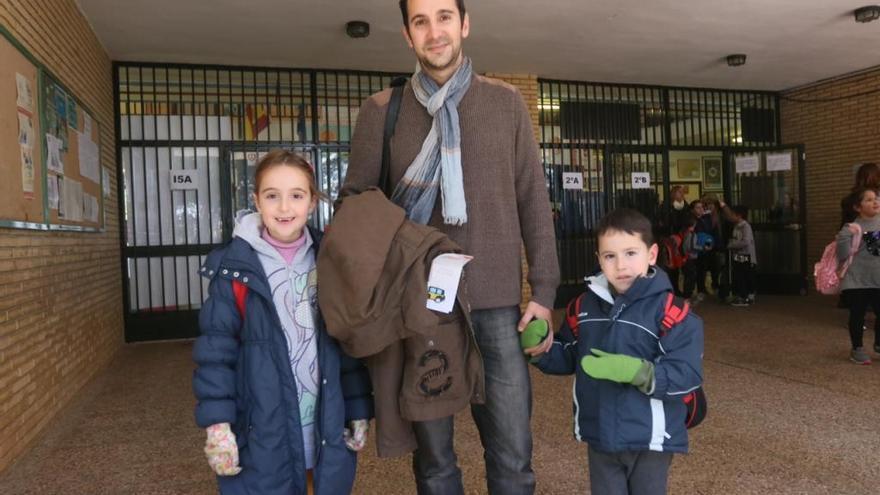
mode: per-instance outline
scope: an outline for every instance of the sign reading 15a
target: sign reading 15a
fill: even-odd
[[[198,189],[199,186],[198,181],[198,170],[169,170],[171,180],[170,189],[173,190],[177,190]]]

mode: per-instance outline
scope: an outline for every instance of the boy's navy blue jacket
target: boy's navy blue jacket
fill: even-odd
[[[575,374],[574,401],[574,433],[576,438],[603,452],[642,451],[687,452],[688,442],[685,424],[686,407],[682,399],[684,395],[700,386],[702,381],[703,321],[691,312],[665,335],[660,332],[659,322],[663,315],[667,294],[672,290],[669,280],[663,271],[652,267],[646,277],[638,278],[625,294],[612,298],[606,278],[602,274],[588,278],[588,286],[577,315],[577,338],[566,322],[556,335],[553,346],[535,365],[548,374]],[[579,365],[582,357],[590,354],[590,348],[641,358],[654,363],[654,384],[652,393],[648,396],[632,385],[594,379],[587,375]]]
[[[205,427],[218,423],[230,423],[239,447],[241,474],[230,477],[217,477],[222,494],[298,495],[306,493],[306,476],[300,415],[295,382],[288,358],[287,343],[272,301],[267,278],[255,251],[245,240],[235,237],[229,244],[212,252],[200,271],[210,279],[209,296],[198,315],[202,335],[195,342],[193,356],[197,366],[192,380],[197,403],[195,413],[197,426]],[[318,356],[322,383],[316,412],[317,458],[314,474],[315,494],[346,494],[351,492],[356,471],[356,454],[348,449],[343,440],[343,429],[348,420],[372,418],[373,414],[370,381],[365,368],[356,360],[342,353],[334,340],[327,335],[323,322],[318,320]],[[234,279],[248,286],[243,327],[231,285]],[[315,249],[321,234],[310,229]]]

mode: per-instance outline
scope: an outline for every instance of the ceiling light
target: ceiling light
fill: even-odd
[[[726,57],[727,64],[732,67],[744,65],[746,61],[746,54],[731,54]]]
[[[865,23],[870,22],[876,20],[880,17],[880,6],[874,5],[870,5],[859,8],[854,11],[855,22]]]
[[[346,25],[346,32],[349,37],[354,38],[364,38],[368,36],[370,31],[370,27],[368,22],[363,21],[349,21]]]

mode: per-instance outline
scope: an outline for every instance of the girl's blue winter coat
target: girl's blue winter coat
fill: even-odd
[[[229,244],[212,252],[201,269],[202,275],[210,279],[209,296],[198,315],[202,335],[196,339],[193,354],[197,367],[192,381],[197,403],[195,411],[196,423],[203,428],[216,423],[229,422],[237,439],[242,470],[238,476],[218,477],[221,494],[297,495],[306,493],[306,475],[300,414],[293,373],[289,364],[287,343],[273,304],[267,278],[255,251],[246,241],[236,237]],[[343,429],[349,420],[372,418],[373,412],[370,381],[365,368],[356,360],[343,354],[334,340],[327,335],[323,321],[318,320],[318,348],[321,383],[317,408],[316,443],[318,449],[314,477],[315,494],[350,494],[354,482],[357,454],[347,449],[343,439]],[[233,287],[234,279],[247,286],[244,323],[235,302]],[[321,233],[310,230],[317,250]]]

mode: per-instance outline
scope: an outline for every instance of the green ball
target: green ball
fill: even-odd
[[[522,349],[526,349],[537,346],[539,344],[547,337],[549,330],[549,324],[547,320],[541,319],[537,319],[530,322],[523,331],[520,336],[520,341]]]

